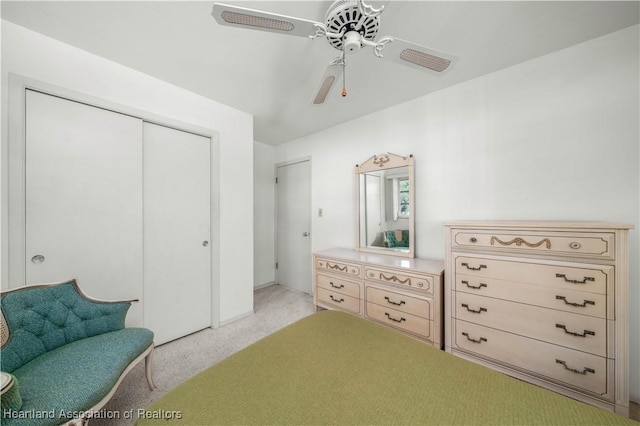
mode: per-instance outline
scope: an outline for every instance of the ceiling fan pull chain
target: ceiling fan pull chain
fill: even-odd
[[[347,96],[346,85],[346,60],[344,50],[343,53],[343,61],[342,59],[343,65],[343,82],[342,97],[346,97]]]

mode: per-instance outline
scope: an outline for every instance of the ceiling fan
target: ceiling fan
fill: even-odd
[[[388,36],[382,37],[375,41],[380,24],[380,16],[385,6],[375,8],[361,0],[335,0],[326,11],[324,23],[273,13],[218,3],[214,4],[212,14],[219,24],[312,38],[325,37],[331,46],[340,51],[341,55],[333,60],[328,66],[313,99],[313,104],[320,105],[326,101],[328,95],[338,79],[343,76],[346,64],[346,55],[353,55],[365,46],[372,47],[375,56],[432,73],[440,75],[448,71],[457,60],[455,56],[445,54],[415,43]],[[347,96],[343,80],[342,96]]]

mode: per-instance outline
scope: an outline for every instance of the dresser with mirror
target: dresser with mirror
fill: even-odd
[[[356,191],[356,248],[335,248],[314,252],[314,302],[317,308],[341,310],[385,325],[439,348],[443,346],[443,315],[442,306],[444,261],[415,258],[415,202],[414,157],[385,153],[373,156],[355,167]]]

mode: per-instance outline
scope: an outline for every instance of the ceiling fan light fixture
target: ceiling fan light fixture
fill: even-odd
[[[351,55],[356,53],[360,50],[361,46],[361,36],[358,32],[354,31],[348,31],[344,37],[343,51],[347,54]]]
[[[221,14],[222,19],[226,22],[232,24],[244,25],[254,27],[286,32],[293,31],[295,27],[291,22],[270,18],[228,11],[223,11]]]
[[[403,49],[399,56],[403,60],[422,67],[430,69],[437,72],[441,72],[447,69],[451,63],[451,60],[431,55],[412,49]]]
[[[331,34],[347,34],[353,31],[365,40],[374,41],[379,28],[380,20],[379,14],[365,15],[361,11],[358,0],[335,0],[328,9],[325,18],[325,23],[327,28],[327,32]],[[347,51],[345,43],[349,40],[345,37],[327,37],[327,40],[331,46],[340,51]],[[359,40],[358,42],[358,49],[361,47]],[[352,50],[354,54],[357,50]]]
[[[336,77],[332,75],[328,75],[322,83],[313,101],[314,104],[319,105],[324,103],[328,94],[335,83]]]

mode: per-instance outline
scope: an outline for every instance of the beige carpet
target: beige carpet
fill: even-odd
[[[314,312],[312,296],[277,285],[273,285],[256,290],[254,297],[254,310],[255,314],[214,330],[206,329],[160,346],[156,348],[153,361],[153,378],[158,388],[152,392],[148,388],[145,377],[144,362],[136,366],[125,378],[110,401],[106,405],[101,413],[112,417],[119,416],[119,419],[91,419],[90,426],[133,425],[136,421],[124,418],[130,411],[146,408],[157,399],[186,380],[225,358],[289,324]]]

